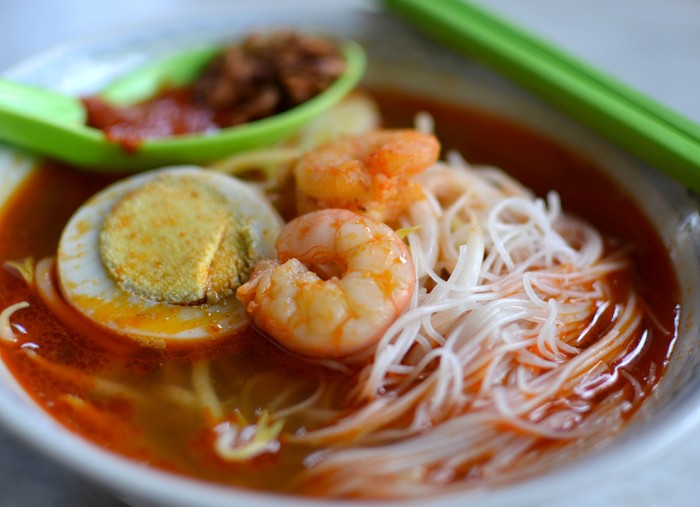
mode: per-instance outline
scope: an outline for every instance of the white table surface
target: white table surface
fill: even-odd
[[[633,86],[680,113],[700,122],[700,0],[477,0]],[[187,10],[200,12],[207,9],[233,4],[235,0],[0,0],[0,70],[68,40],[95,35],[130,24],[154,20]],[[589,486],[585,495],[547,506],[689,507],[700,506],[700,430],[697,436],[680,446],[669,450],[653,462],[620,477],[613,477],[606,483]],[[0,507],[116,507],[124,504],[87,482],[47,461],[0,429]]]

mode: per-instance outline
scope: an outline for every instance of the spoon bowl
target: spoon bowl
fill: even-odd
[[[0,139],[18,147],[92,171],[132,172],[166,165],[206,163],[231,154],[272,144],[285,138],[339,101],[357,85],[365,70],[366,57],[361,47],[353,41],[347,40],[340,44],[340,50],[346,62],[346,70],[326,90],[296,107],[266,118],[212,132],[144,139],[135,151],[127,151],[118,142],[110,141],[102,131],[85,125],[86,112],[79,98],[0,79]],[[165,86],[182,86],[192,81],[221,49],[216,47],[201,47],[157,62],[118,79],[98,95],[113,105],[122,106],[133,104],[152,96]]]

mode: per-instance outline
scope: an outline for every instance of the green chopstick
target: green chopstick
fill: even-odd
[[[700,125],[672,111],[620,82],[465,0],[380,0],[391,10],[438,39],[491,67],[509,79],[528,89],[583,124],[657,169],[667,174],[695,192],[700,194]]]

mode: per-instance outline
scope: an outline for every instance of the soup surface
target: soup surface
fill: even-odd
[[[1,346],[3,359],[23,387],[51,416],[71,430],[105,448],[151,466],[197,478],[249,488],[331,496],[397,496],[403,493],[337,486],[332,465],[323,473],[310,473],[328,449],[350,447],[362,429],[360,424],[336,439],[320,435],[317,440],[304,440],[304,434],[352,416],[361,404],[351,395],[357,387],[362,365],[340,365],[305,359],[287,352],[254,328],[240,335],[194,348],[156,350],[116,337],[58,305],[49,307],[25,281],[8,270],[0,270],[0,310],[23,300],[30,306],[11,315],[18,342]],[[621,361],[605,365],[605,374],[592,383],[581,383],[567,399],[548,398],[536,414],[527,415],[533,424],[564,404],[583,418],[611,401],[610,393],[618,393],[617,403],[626,403],[618,416],[625,421],[652,391],[667,362],[675,339],[680,297],[670,260],[660,239],[629,195],[582,156],[522,127],[481,112],[393,91],[373,89],[385,126],[411,127],[416,112],[430,112],[444,152],[457,149],[471,164],[494,164],[542,196],[555,189],[565,210],[588,221],[603,234],[605,252],[622,251],[632,262],[608,278],[613,304],[623,302],[631,290],[641,299],[640,323],[635,329],[634,345]],[[84,201],[113,180],[47,162],[30,178],[3,209],[0,219],[0,262],[54,257],[64,224]],[[487,458],[477,456],[448,470],[423,466],[421,483],[478,485],[514,479],[573,458],[602,439],[598,435],[559,439],[546,435],[530,440],[509,462],[499,463],[494,474]],[[242,445],[242,457],[215,452],[216,443],[233,428],[254,428],[266,452],[254,452]],[[615,310],[599,309],[583,328],[577,328],[580,349],[594,334],[603,333]],[[407,422],[400,418],[380,425],[375,438],[362,441],[362,449],[380,446],[380,437],[395,445],[390,432],[405,429]],[[499,422],[501,431],[517,435],[524,430]],[[283,438],[269,417],[284,421]],[[538,466],[540,456],[558,456]],[[56,277],[50,266],[44,276]],[[620,429],[614,424],[605,436]],[[430,433],[430,421],[421,431]],[[569,424],[574,431],[578,419]]]

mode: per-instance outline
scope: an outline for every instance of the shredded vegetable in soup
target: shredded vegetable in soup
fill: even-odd
[[[662,376],[675,337],[679,295],[669,257],[656,233],[630,198],[585,158],[519,126],[467,108],[391,91],[356,92],[284,144],[224,159],[209,167],[165,168],[115,180],[48,163],[36,171],[5,207],[0,218],[0,347],[4,362],[29,394],[57,421],[107,450],[174,473],[238,487],[333,498],[409,498],[461,488],[492,487],[548,471],[598,447],[621,430]]]

